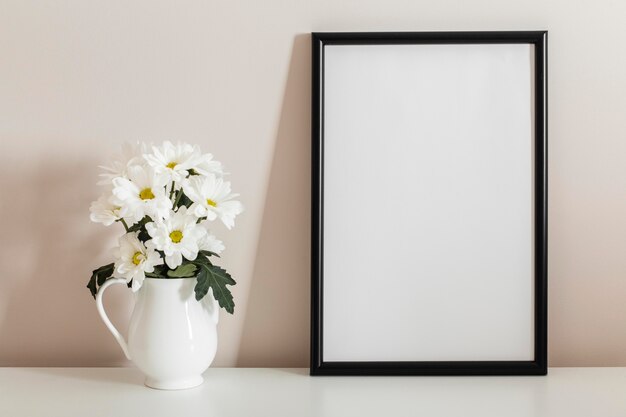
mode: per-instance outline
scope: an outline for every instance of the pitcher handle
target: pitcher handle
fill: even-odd
[[[117,284],[127,284],[126,280],[119,278],[113,278],[106,281],[99,289],[96,298],[96,304],[98,312],[102,320],[119,344],[125,355],[127,359],[131,360],[129,353],[127,344],[120,332],[114,327],[107,315],[104,309],[103,302],[103,296],[104,292],[109,286]]]

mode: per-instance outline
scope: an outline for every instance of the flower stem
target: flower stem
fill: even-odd
[[[124,227],[126,232],[130,231],[129,230],[129,228],[127,224],[123,218],[121,218],[119,219],[121,223],[122,223]]]
[[[176,208],[182,196],[183,192],[182,187],[181,189],[177,195],[177,196],[174,202],[173,207]]]
[[[175,182],[173,180],[171,187],[170,193],[169,197],[171,201],[174,193],[175,186]]]

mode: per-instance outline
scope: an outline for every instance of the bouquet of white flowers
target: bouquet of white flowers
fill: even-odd
[[[106,188],[104,194],[90,206],[91,220],[109,226],[117,221],[124,226],[125,233],[119,240],[119,245],[115,250],[115,262],[95,269],[87,286],[95,298],[99,287],[110,277],[124,278],[132,290],[136,291],[141,287],[145,277],[166,279],[175,278],[196,277],[195,296],[197,300],[203,299],[210,287],[219,305],[232,314],[234,310],[233,298],[227,286],[237,284],[225,270],[213,264],[210,258],[217,257],[224,249],[224,244],[208,231],[210,223],[219,220],[229,229],[233,228],[235,217],[243,211],[243,205],[234,199],[239,195],[232,194],[230,182],[225,181],[221,163],[214,160],[212,154],[202,154],[197,146],[181,143],[164,142],[161,146],[149,148],[144,144],[125,145],[120,158],[104,169],[100,183]]]

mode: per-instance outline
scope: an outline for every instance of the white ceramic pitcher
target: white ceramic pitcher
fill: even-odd
[[[128,343],[112,324],[105,312],[102,300],[104,291],[111,285],[120,284],[126,285],[126,280],[113,278],[106,281],[97,293],[96,302],[98,311],[105,324],[119,343],[127,358],[132,361],[146,376],[145,384],[151,388],[164,389],[185,389],[200,385],[203,381],[202,373],[209,367],[215,356],[217,345],[217,334],[216,330],[219,314],[219,307],[211,291],[200,301],[196,301],[194,291],[196,278],[170,278],[166,279],[146,278],[136,295],[136,302],[129,326]]]

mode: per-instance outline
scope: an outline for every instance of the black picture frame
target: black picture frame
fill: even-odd
[[[547,31],[455,32],[395,32],[373,33],[312,33],[312,173],[311,194],[312,198],[311,241],[311,342],[310,375],[545,375],[547,371]],[[324,123],[324,68],[325,46],[332,45],[450,44],[510,44],[523,43],[533,45],[535,50],[534,71],[534,185],[534,246],[533,250],[534,292],[534,361],[443,361],[439,362],[423,361],[324,361],[324,343],[323,336],[324,318],[323,303],[324,275],[324,167],[325,152]]]

